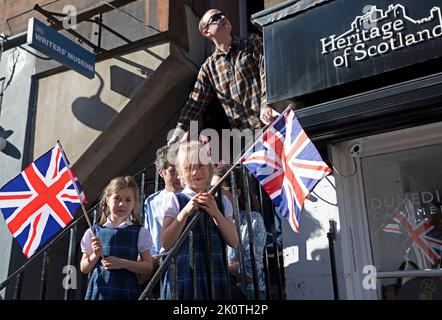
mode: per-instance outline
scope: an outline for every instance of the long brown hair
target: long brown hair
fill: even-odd
[[[140,194],[138,186],[135,180],[132,176],[121,176],[112,179],[109,183],[104,189],[100,201],[100,206],[102,213],[99,223],[101,226],[106,222],[107,218],[110,214],[110,211],[106,201],[109,197],[118,192],[124,189],[131,188],[134,193],[134,208],[131,214],[131,219],[133,224],[137,225],[141,225],[140,220],[141,207],[140,202]]]

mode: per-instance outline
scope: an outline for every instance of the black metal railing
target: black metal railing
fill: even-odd
[[[266,299],[283,299],[283,277],[281,267],[281,244],[278,244],[274,222],[270,226],[272,238],[271,246],[273,246],[277,272],[276,283],[277,291],[274,297],[272,287],[276,286],[272,282],[269,271],[269,255],[265,249],[262,257],[256,257],[255,253],[254,240],[252,221],[252,212],[250,194],[250,175],[244,166],[237,169],[242,173],[241,175],[244,180],[242,192],[247,196],[245,197],[247,230],[251,263],[254,300],[260,299],[259,275],[256,263],[257,259],[263,259],[265,283],[266,283]],[[140,296],[138,300],[144,300],[152,297],[152,292],[164,275],[167,270],[171,265],[176,271],[176,256],[188,237],[189,239],[190,259],[191,269],[195,270],[195,253],[191,250],[193,238],[192,231],[197,225],[202,217],[207,217],[198,212],[189,222],[172,248],[166,253],[165,258],[157,270]],[[245,251],[244,253],[240,225],[240,220],[238,198],[236,190],[236,176],[233,171],[230,175],[230,187],[232,191],[234,212],[234,218],[239,240],[238,248],[240,283],[240,289],[243,297],[247,297],[246,270]],[[259,201],[261,205],[261,212],[264,212],[264,202],[271,208],[267,212],[274,216],[274,211],[273,206],[268,204],[269,200],[264,198],[261,186],[255,180],[251,180],[259,187]],[[212,260],[209,255],[208,272],[208,299],[214,296],[213,291],[213,287],[211,279],[212,275]],[[174,279],[172,279],[172,299],[177,299],[177,272],[172,272]],[[195,272],[192,287],[194,291],[192,296],[197,297]],[[208,250],[210,256],[210,236],[206,235]],[[228,263],[226,258],[226,268],[228,273]],[[207,220],[206,223],[206,233],[208,229]]]
[[[249,175],[245,168],[240,168],[244,180],[242,192],[246,195],[246,216],[250,249],[250,255],[252,267],[252,281],[255,299],[258,299],[259,286],[256,259],[263,259],[267,299],[284,299],[284,282],[282,264],[281,243],[278,239],[274,221],[274,210],[270,200],[257,182],[249,179]],[[46,300],[48,278],[52,275],[48,272],[50,263],[49,254],[51,249],[69,234],[67,254],[67,265],[78,265],[80,260],[76,258],[79,244],[79,238],[77,233],[87,227],[84,214],[82,214],[59,233],[50,240],[36,253],[32,257],[0,284],[0,291],[15,283],[13,299],[21,300],[25,272],[37,258],[44,256],[41,265],[39,299]],[[263,257],[256,257],[254,247],[250,200],[250,180],[259,191],[260,212],[270,218],[266,219],[267,239],[270,234],[271,241],[267,241]],[[152,277],[139,299],[151,299],[152,290],[174,258],[180,247],[193,228],[203,215],[197,214],[187,226],[176,243],[169,252],[157,271]],[[144,222],[144,202],[147,196],[159,190],[164,185],[152,163],[134,176],[138,181],[142,195],[142,222]],[[245,258],[243,250],[238,250],[240,282],[239,289],[246,298],[247,284],[245,273],[246,267]],[[231,174],[230,183],[234,202],[234,221],[240,221],[238,200],[235,188],[237,184],[235,174]],[[84,296],[84,292],[73,292],[74,289],[64,289],[63,300],[80,299]],[[93,215],[94,223],[97,219],[97,205],[95,205],[86,212],[89,216]],[[236,227],[239,239],[238,248],[242,248],[241,230],[237,222]],[[27,276],[35,277],[35,273],[33,272]],[[211,269],[209,265],[209,279],[211,276]],[[194,256],[191,264],[196,262]],[[226,268],[228,268],[228,263],[226,258]],[[176,281],[173,282],[176,287]]]

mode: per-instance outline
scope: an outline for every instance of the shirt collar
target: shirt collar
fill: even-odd
[[[188,187],[186,187],[182,190],[181,194],[182,193],[190,197],[192,197],[196,195],[197,193]],[[206,192],[208,191],[207,189]]]
[[[106,221],[103,225],[103,227],[112,228],[123,228],[129,226],[133,224],[131,220],[130,215],[126,220],[119,225],[117,225],[113,224],[111,220],[107,217]]]
[[[195,192],[189,188],[187,187],[185,187],[182,192],[184,194],[190,196],[188,197],[192,197],[196,195],[196,192]]]

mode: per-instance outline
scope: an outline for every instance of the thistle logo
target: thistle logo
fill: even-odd
[[[442,37],[442,17],[441,8],[436,6],[431,9],[428,17],[422,19],[416,20],[407,15],[405,7],[399,4],[394,5],[390,5],[386,11],[379,9],[375,6],[368,6],[364,7],[364,14],[355,18],[349,30],[339,36],[333,35],[321,39],[322,55],[335,54],[333,64],[335,68],[344,67],[349,68],[351,65],[351,56],[355,62],[360,62],[371,58],[389,54],[394,51],[403,49],[437,39]]]

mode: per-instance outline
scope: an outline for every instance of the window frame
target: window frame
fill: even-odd
[[[340,261],[344,278],[341,282],[340,291],[349,299],[380,299],[377,290],[364,290],[362,284],[364,279],[363,268],[367,265],[374,265],[372,254],[371,244],[361,166],[361,158],[380,155],[438,144],[442,144],[442,122],[438,122],[427,125],[394,131],[350,140],[330,145],[329,148],[334,164],[342,175],[335,174],[341,226],[341,233],[337,240],[337,245],[340,249],[337,257]],[[407,276],[407,272],[401,271],[393,272],[388,271],[377,274],[377,278]],[[352,158],[349,153],[349,148],[357,142],[363,147],[358,158]],[[414,276],[429,276],[428,272],[422,270],[414,272]],[[357,169],[355,173],[355,164]]]

